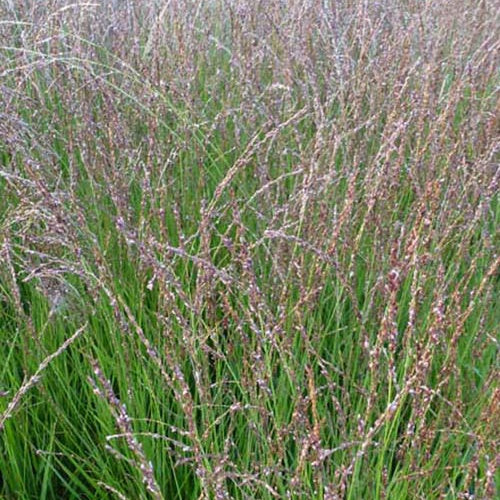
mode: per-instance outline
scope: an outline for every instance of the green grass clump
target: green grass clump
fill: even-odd
[[[498,473],[498,245],[498,14],[493,2],[373,2],[233,1],[153,3],[136,1],[79,3],[51,0],[0,5],[0,497],[7,499],[247,499],[447,499],[496,498]]]

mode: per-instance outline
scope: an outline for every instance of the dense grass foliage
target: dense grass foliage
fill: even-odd
[[[494,0],[390,0],[375,2],[361,0],[67,1],[0,1],[0,497],[7,499],[384,499],[497,499],[500,403],[498,380],[498,258],[499,4]]]

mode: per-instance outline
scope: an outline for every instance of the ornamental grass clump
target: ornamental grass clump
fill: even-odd
[[[136,0],[84,2],[50,0],[0,3],[0,498],[239,499],[305,498],[344,499],[495,499],[498,495],[500,393],[498,385],[498,221],[498,127],[499,7],[496,1],[257,1],[238,0],[143,2]]]

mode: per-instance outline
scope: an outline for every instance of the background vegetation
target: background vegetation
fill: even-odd
[[[312,0],[30,1],[2,0],[0,8],[0,495],[7,499],[219,499],[232,498],[417,499],[496,499],[500,394],[498,383],[498,258],[499,4],[493,0],[385,0]]]

